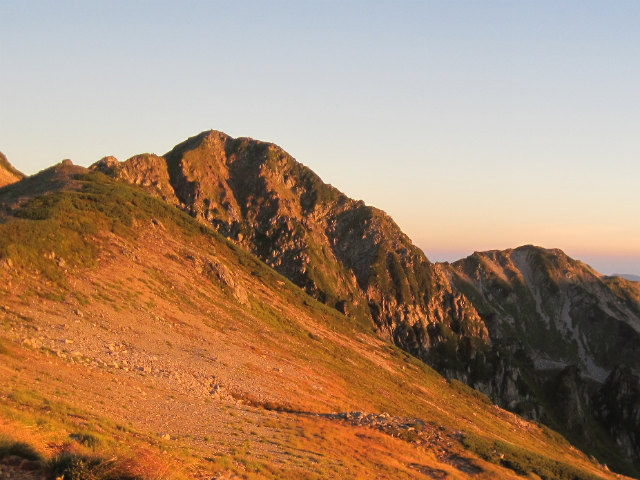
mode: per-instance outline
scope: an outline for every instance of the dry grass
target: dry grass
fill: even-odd
[[[230,472],[247,479],[304,478],[429,478],[419,471],[443,471],[451,478],[470,478],[451,458],[465,458],[481,469],[472,478],[517,478],[515,471],[477,449],[466,449],[456,432],[507,443],[531,455],[539,455],[608,478],[614,478],[560,438],[487,403],[485,398],[454,383],[449,383],[424,364],[373,335],[368,327],[358,324],[306,296],[301,290],[233,245],[198,227],[181,232],[188,219],[162,212],[163,228],[142,216],[124,230],[98,228],[90,238],[93,262],[41,275],[21,263],[16,271],[0,268],[1,302],[4,308],[0,313],[0,393],[0,416],[0,432],[10,432],[15,440],[25,441],[49,458],[70,449],[75,455],[118,459],[115,465],[143,478],[210,478],[213,472]],[[447,435],[442,442],[419,446],[372,429],[297,413],[359,410],[419,418],[440,426]],[[240,304],[228,287],[199,271],[189,257],[214,260],[224,264],[248,293],[249,304]],[[96,210],[96,225],[108,225],[109,209]],[[213,383],[222,387],[221,395],[211,395]],[[34,251],[38,259],[47,252]],[[156,203],[143,204],[155,210]]]

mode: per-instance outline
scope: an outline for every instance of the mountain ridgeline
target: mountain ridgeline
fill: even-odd
[[[619,470],[636,474],[640,465],[640,396],[639,391],[640,349],[640,284],[617,277],[605,277],[559,251],[527,246],[512,250],[478,253],[452,264],[431,263],[386,213],[354,200],[330,186],[276,145],[245,138],[234,139],[218,131],[207,131],[180,144],[163,156],[140,154],[124,162],[106,156],[91,168],[137,185],[202,222],[249,251],[323,303],[375,329],[380,335],[449,376],[459,379],[490,396],[495,402],[516,412],[552,425],[581,447]]]

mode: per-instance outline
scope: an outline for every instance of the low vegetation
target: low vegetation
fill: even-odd
[[[107,458],[96,455],[89,455],[68,450],[72,445],[64,446],[65,450],[49,458],[28,443],[16,441],[6,436],[0,436],[0,461],[8,465],[14,465],[17,470],[26,470],[39,473],[49,478],[72,480],[159,480],[168,471],[156,472],[150,472],[149,465],[141,465],[140,461],[132,458],[121,458],[115,457]]]
[[[545,480],[603,480],[602,476],[596,475],[569,464],[560,462],[541,454],[530,451],[501,440],[491,440],[475,435],[465,435],[463,443],[466,448],[489,462],[501,465],[512,470],[519,475],[525,476],[534,474]]]
[[[65,285],[64,272],[66,268],[93,266],[98,250],[94,237],[100,232],[110,232],[122,237],[132,239],[137,235],[134,227],[141,222],[154,220],[165,223],[181,235],[209,234],[216,235],[213,231],[206,229],[185,213],[129,185],[114,181],[99,172],[89,172],[85,174],[76,174],[68,178],[66,186],[58,191],[46,193],[17,204],[11,215],[0,219],[0,258],[19,268],[35,269],[45,277],[61,286]],[[46,171],[38,175],[47,175]]]

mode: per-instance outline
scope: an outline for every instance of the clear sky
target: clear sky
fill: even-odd
[[[479,250],[514,247],[527,243],[560,248],[604,272],[640,273],[640,2],[634,1],[372,1],[135,1],[48,1],[0,0],[0,149],[18,169],[31,174],[65,158],[85,166],[110,153],[122,160],[142,151],[163,154],[180,141],[209,128],[275,142],[345,193],[387,211],[432,260],[452,260]]]

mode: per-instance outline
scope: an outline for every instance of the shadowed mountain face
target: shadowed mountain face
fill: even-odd
[[[585,376],[602,383],[616,365],[621,363],[640,370],[640,358],[637,354],[640,343],[640,287],[617,277],[603,277],[586,265],[570,258],[561,251],[527,246],[512,250],[477,253],[453,264],[456,283],[460,289],[474,295],[475,304],[490,327],[492,338],[506,342],[516,341],[527,346],[528,352],[538,370],[563,368],[572,365],[578,366]]]
[[[22,179],[24,175],[13,167],[8,161],[4,154],[0,153],[0,188],[7,185],[14,183]]]
[[[640,286],[617,277],[605,278],[559,251],[527,246],[513,250],[478,253],[453,264],[432,264],[384,212],[346,197],[275,145],[244,138],[235,139],[212,130],[186,140],[162,157],[144,153],[121,163],[109,156],[91,167],[137,185],[185,211],[247,249],[317,299],[364,324],[374,325],[379,334],[448,375],[459,379],[484,392],[500,405],[555,426],[588,450],[624,469],[630,460],[640,463],[637,439],[627,416],[600,413],[598,405],[607,404],[607,412],[629,409],[634,397],[623,394],[628,385],[638,381],[640,338]],[[613,371],[619,366],[626,369],[623,383]],[[622,392],[609,395],[614,387]]]

